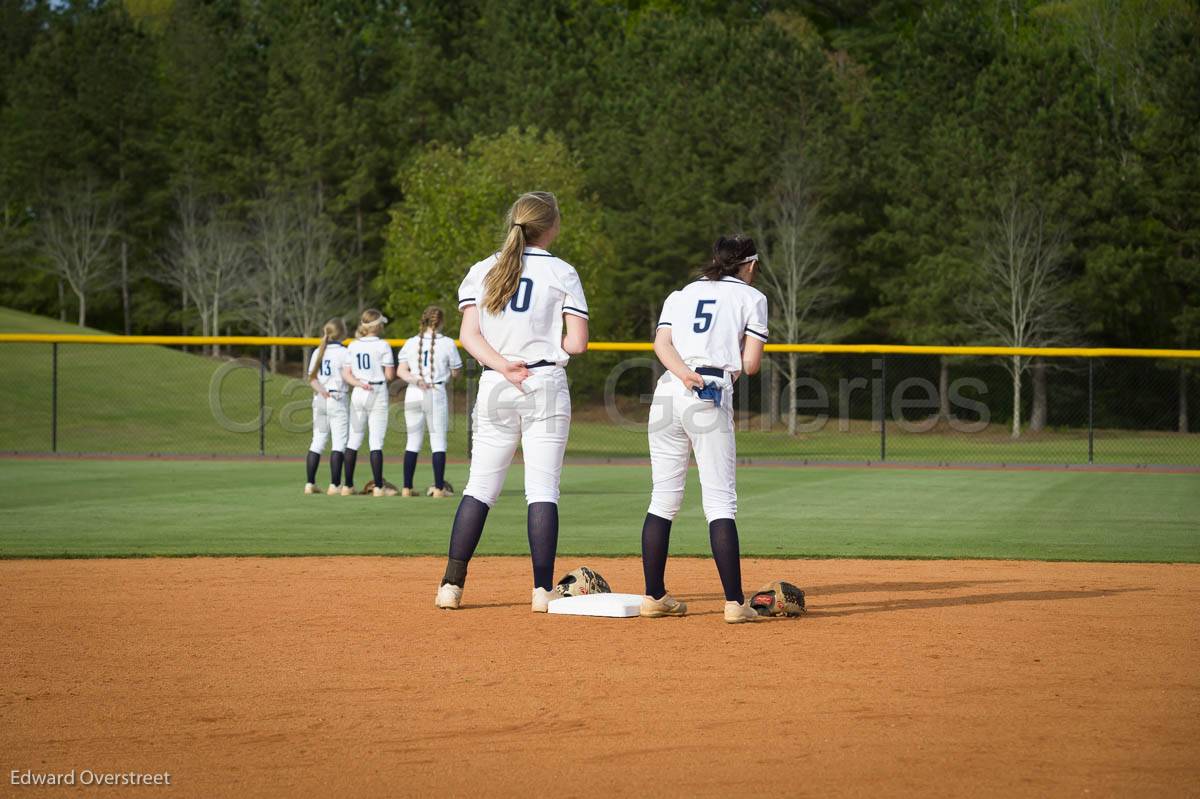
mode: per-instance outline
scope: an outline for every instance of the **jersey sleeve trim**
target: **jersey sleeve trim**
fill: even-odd
[[[585,310],[570,306],[563,305],[563,313],[579,316],[585,319],[589,319],[589,313]]]
[[[476,297],[467,297],[465,298],[460,298],[458,305],[459,310],[461,310],[468,306],[476,304]]]
[[[760,332],[753,329],[749,327],[745,327],[745,332],[754,336],[766,343],[769,339],[767,333]]]
[[[659,327],[668,326],[672,326],[672,323],[668,321],[661,321],[657,323],[656,328]]]

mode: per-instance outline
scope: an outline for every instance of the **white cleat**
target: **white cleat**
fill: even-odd
[[[354,488],[350,486],[345,485],[341,486],[340,495],[344,497],[349,496],[354,496],[355,492]]]
[[[326,492],[328,496],[336,496],[340,495],[341,491],[340,486],[334,485],[331,484]]]
[[[674,599],[670,594],[665,594],[660,600],[649,596],[643,597],[639,611],[639,616],[650,618],[670,616],[684,616],[687,612],[687,604]]]
[[[315,495],[321,493],[315,484],[311,483],[306,483],[304,487],[304,495]]]
[[[372,493],[373,497],[382,497],[386,496],[384,489],[378,487],[372,488]]]
[[[749,600],[742,603],[727,601],[724,607],[724,620],[731,624],[752,622],[757,621],[759,617],[757,613],[750,605]]]
[[[531,611],[537,613],[547,613],[549,603],[553,600],[558,598],[553,592],[536,586],[532,591]]]
[[[447,609],[459,609],[463,590],[462,587],[447,583],[439,587],[435,603],[438,608]]]

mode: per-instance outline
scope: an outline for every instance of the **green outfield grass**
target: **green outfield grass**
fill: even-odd
[[[261,443],[258,427],[259,371],[255,361],[234,362],[164,347],[72,344],[59,346],[58,452],[201,454],[257,454]],[[1013,441],[1002,424],[972,435],[943,430],[926,433],[905,433],[897,424],[888,423],[888,460],[903,462],[1078,464],[1087,462],[1087,435],[1083,430],[1048,431]],[[15,378],[6,389],[6,413],[0,416],[0,451],[43,452],[51,451],[51,346],[44,344],[0,344],[0,356]],[[844,432],[833,419],[819,431],[792,437],[782,430],[763,431],[751,418],[737,436],[740,457],[765,460],[863,462],[880,460],[880,436],[865,420],[852,420]],[[618,425],[594,397],[575,395],[576,417],[567,455],[580,458],[622,459],[647,457],[643,408],[625,409],[631,419]],[[299,455],[308,448],[311,420],[311,391],[302,380],[269,374],[263,389],[268,414],[264,450],[267,455]],[[1095,463],[1200,465],[1200,435],[1102,430],[1096,433]],[[0,332],[98,332],[0,307]],[[455,390],[449,447],[452,456],[467,456],[466,391]],[[398,458],[404,449],[403,409],[398,393],[393,401],[386,454]]]
[[[740,523],[744,554],[759,556],[969,558],[1007,558],[1200,562],[1200,475],[1186,474],[788,468],[752,467],[739,469]],[[456,500],[302,496],[303,466],[297,462],[0,460],[0,557],[65,557],[180,555],[444,554]],[[571,465],[564,472],[560,551],[566,563],[588,554],[633,555],[639,552],[641,523],[648,498],[649,470],[645,466]],[[502,499],[490,515],[480,554],[527,553],[520,467],[514,466]],[[709,542],[693,471],[685,505],[672,533],[672,553],[706,556]],[[461,489],[467,467],[451,464],[448,475]],[[428,459],[421,464],[418,481],[429,482]],[[389,477],[395,480],[398,464],[391,462]]]

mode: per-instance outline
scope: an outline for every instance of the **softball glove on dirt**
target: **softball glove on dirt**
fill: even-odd
[[[611,593],[611,589],[605,579],[588,567],[580,567],[570,572],[561,579],[554,588],[554,593],[559,597],[567,597],[601,593]]]
[[[776,581],[762,588],[751,597],[750,602],[751,607],[761,616],[798,616],[806,611],[804,591],[791,583]]]

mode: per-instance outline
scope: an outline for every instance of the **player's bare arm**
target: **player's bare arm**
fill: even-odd
[[[570,355],[581,355],[587,351],[589,337],[588,320],[573,314],[564,314],[566,333],[563,338],[562,343],[563,350]]]
[[[509,361],[497,352],[485,339],[480,329],[478,307],[473,305],[463,309],[463,317],[460,333],[460,339],[465,349],[481,364],[500,373],[511,383],[519,387],[531,374],[523,363]]]
[[[655,354],[666,369],[679,378],[688,389],[699,389],[704,387],[704,378],[686,365],[673,344],[671,328],[667,326],[658,328],[653,345]]]
[[[758,373],[761,367],[762,358],[764,349],[764,342],[751,336],[746,336],[744,339],[742,353],[742,373],[748,375],[753,375]]]
[[[361,381],[354,376],[351,366],[347,363],[342,370],[343,380],[353,387],[362,389],[365,391],[370,392],[372,388],[369,382]]]
[[[326,399],[330,398],[330,394],[318,380],[314,378],[310,382],[310,386],[314,392],[323,398]]]

